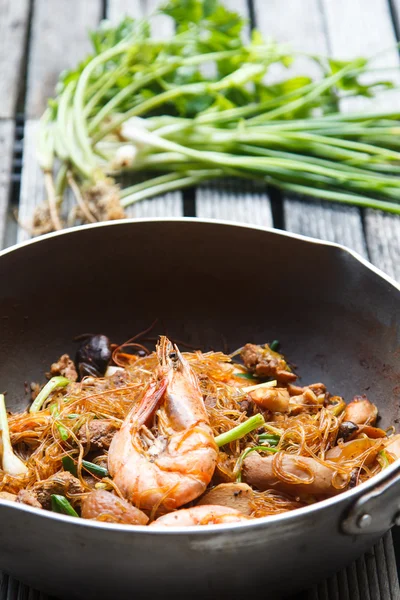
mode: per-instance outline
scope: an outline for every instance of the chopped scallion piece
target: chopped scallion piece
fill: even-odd
[[[239,372],[234,372],[234,377],[237,377],[250,380],[255,380],[258,379],[254,377],[251,373]]]
[[[64,470],[69,472],[76,477],[77,473],[76,465],[75,463],[71,456],[66,456],[62,458],[62,462],[64,469]]]
[[[275,446],[279,443],[280,439],[280,436],[273,434],[264,434],[259,434],[258,438],[260,442],[268,442],[270,446]]]
[[[269,388],[276,387],[277,383],[277,380],[273,380],[271,381],[244,387],[241,389],[246,393],[259,389],[264,388]]]
[[[215,441],[219,448],[220,447],[227,444],[242,438],[249,433],[263,425],[265,421],[261,414],[258,414],[248,419],[244,422],[228,431],[221,434],[215,437]]]
[[[100,477],[104,477],[108,476],[108,470],[105,468],[101,466],[91,462],[84,460],[82,462],[82,466],[88,471],[94,475],[96,475]]]
[[[79,517],[78,513],[75,510],[67,499],[67,498],[61,495],[57,495],[53,494],[51,497],[51,503],[52,511],[55,512],[75,517]]]
[[[29,410],[30,413],[35,413],[39,411],[49,396],[55,389],[60,388],[67,386],[71,382],[66,378],[61,376],[57,376],[50,379],[40,392],[32,404]]]
[[[4,396],[4,395],[0,393],[0,424],[2,447],[2,467],[4,472],[15,476],[27,474],[27,468],[24,463],[13,451],[10,439],[9,428]]]

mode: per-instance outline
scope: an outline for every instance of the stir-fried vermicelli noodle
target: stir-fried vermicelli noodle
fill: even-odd
[[[356,397],[348,404],[340,396],[332,396],[321,382],[301,386],[285,358],[269,345],[247,344],[230,356],[221,352],[181,351],[163,335],[152,352],[145,340],[133,339],[123,346],[111,345],[106,336],[85,336],[74,363],[66,354],[52,365],[47,385],[37,389],[32,403],[25,412],[4,416],[2,425],[2,461],[0,497],[44,509],[101,521],[153,526],[194,525],[242,521],[290,511],[350,489],[378,473],[400,456],[400,437],[376,427],[377,409],[365,396]]]

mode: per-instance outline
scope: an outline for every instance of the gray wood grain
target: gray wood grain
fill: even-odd
[[[5,119],[14,117],[15,113],[19,87],[21,82],[22,72],[22,66],[29,11],[29,0],[0,0],[0,113],[0,117]]]
[[[328,50],[328,42],[326,38],[325,25],[320,7],[319,0],[286,0],[282,2],[278,0],[269,0],[267,11],[264,0],[254,0],[256,24],[263,34],[276,38],[279,42],[291,44],[292,48],[300,51],[326,54]],[[284,216],[285,228],[290,231],[339,243],[345,244],[366,256],[366,249],[360,212],[357,208],[340,206],[329,203],[304,199],[300,202],[289,195],[284,199]],[[318,69],[311,63],[303,59],[298,59],[290,70],[281,69],[279,75],[283,77],[288,77],[289,73],[298,74],[306,73],[313,77],[318,76]],[[275,79],[278,75],[275,69],[273,75]]]
[[[14,121],[9,119],[5,120],[0,120],[0,206],[0,248],[3,247],[4,243],[6,220],[6,216],[9,199],[11,184],[11,179],[13,152],[14,134]]]
[[[400,30],[400,0],[392,0],[392,2],[394,10],[394,19],[397,26],[398,30]]]
[[[128,217],[147,218],[167,216],[174,217],[183,216],[183,196],[182,192],[177,191],[142,201],[127,208],[126,211]],[[116,23],[126,15],[136,18],[152,15],[159,4],[158,0],[108,0],[107,5],[107,16],[112,22]],[[171,36],[173,32],[173,26],[172,22],[168,17],[159,15],[151,19],[152,34],[161,39]]]
[[[367,2],[360,0],[324,0],[324,7],[330,43],[333,53],[339,57],[347,57],[357,55],[365,55],[370,56],[382,51],[390,49],[377,61],[377,65],[397,69],[385,73],[385,77],[389,74],[399,85],[400,79],[398,54],[395,47],[396,41],[387,1],[385,0],[371,0]],[[366,210],[365,216],[367,240],[370,257],[372,262],[400,281],[400,218],[372,210]],[[373,103],[374,107],[390,110],[396,109],[400,103],[400,94],[398,90],[379,96]],[[360,99],[357,103],[357,110],[363,110],[370,106],[369,100]],[[344,106],[345,111],[351,107]]]
[[[48,97],[53,95],[56,82],[61,71],[75,65],[85,57],[90,51],[90,43],[88,37],[88,30],[96,27],[101,17],[102,5],[101,0],[64,0],[56,2],[52,0],[35,0],[32,25],[31,44],[29,51],[28,74],[28,86],[26,104],[26,116],[31,119],[40,117],[46,106]]]
[[[256,185],[249,181],[229,179],[208,184],[197,188],[196,193],[196,216],[200,218],[206,218],[231,220],[249,224],[253,224],[266,227],[272,227],[273,225],[270,202],[265,192],[265,188]]]
[[[23,162],[21,178],[21,187],[18,214],[18,219],[20,224],[17,235],[17,242],[25,241],[31,237],[29,230],[31,226],[33,212],[36,206],[45,200],[45,196],[43,178],[36,156],[36,144],[39,120],[27,120],[25,124],[24,134],[23,157]]]

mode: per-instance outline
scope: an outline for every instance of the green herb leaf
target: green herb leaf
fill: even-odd
[[[107,477],[108,475],[108,470],[105,468],[101,466],[91,462],[84,460],[82,460],[82,466],[88,471],[94,475],[101,477]]]
[[[61,376],[57,376],[50,379],[47,383],[42,389],[32,404],[29,410],[30,413],[35,413],[39,411],[48,397],[55,389],[60,388],[67,386],[71,382],[66,378]]]
[[[62,458],[62,462],[64,470],[70,472],[72,475],[77,476],[77,470],[76,465],[73,459],[69,456],[65,456]]]
[[[51,497],[51,503],[52,511],[75,517],[79,517],[78,513],[75,510],[67,499],[67,498],[61,495],[56,495],[52,494]]]

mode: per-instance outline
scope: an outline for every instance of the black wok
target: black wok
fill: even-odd
[[[400,294],[396,284],[361,258],[339,246],[287,234],[228,223],[190,219],[154,220],[148,221],[126,221],[79,228],[53,235],[6,250],[0,256],[1,298],[0,381],[11,410],[22,409],[29,403],[24,382],[41,381],[50,363],[62,353],[75,351],[73,336],[86,332],[103,332],[119,343],[159,319],[158,333],[164,333],[203,349],[233,349],[249,341],[259,343],[278,338],[284,351],[296,365],[304,383],[322,380],[329,389],[349,399],[356,393],[366,393],[379,407],[382,428],[398,421],[400,390],[399,336]],[[164,597],[209,597],[210,593],[249,595],[252,585],[257,585],[270,594],[274,591],[285,593],[303,588],[341,568],[366,550],[400,517],[400,466],[396,463],[372,480],[335,498],[289,513],[236,525],[162,531],[77,520],[0,500],[0,566],[25,582],[56,596],[68,598],[138,598],[156,593]]]

